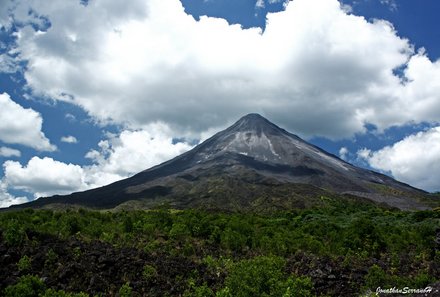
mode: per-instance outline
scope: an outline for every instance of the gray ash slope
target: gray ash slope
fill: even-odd
[[[243,206],[249,208],[256,205],[275,203],[274,198],[280,206],[280,200],[295,197],[295,202],[289,206],[308,206],[307,199],[328,193],[349,194],[388,204],[403,209],[425,209],[426,207],[420,200],[426,193],[382,174],[356,167],[284,130],[257,114],[248,114],[230,127],[218,133],[189,151],[171,160],[141,172],[131,177],[106,186],[69,195],[43,198],[17,207],[42,207],[52,204],[71,204],[95,208],[112,208],[130,201],[136,201],[140,207],[151,207],[157,204],[166,202],[175,208],[198,207],[234,208]]]

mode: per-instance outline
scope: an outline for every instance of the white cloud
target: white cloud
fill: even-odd
[[[391,146],[384,147],[383,149],[377,151],[373,151],[366,149],[359,151],[358,155],[369,163],[371,167],[391,173],[396,178],[399,180],[429,191],[440,191],[440,126],[407,137]]]
[[[79,141],[76,138],[76,137],[70,135],[68,136],[64,136],[60,138],[62,139],[59,139],[63,142],[68,143],[76,143]]]
[[[21,152],[18,150],[7,147],[0,147],[0,157],[19,157],[21,156]]]
[[[367,160],[371,154],[371,150],[366,148],[361,148],[363,149],[358,150],[357,154],[359,159],[363,160],[361,159]]]
[[[33,157],[26,165],[22,165],[18,162],[12,161],[6,161],[3,166],[5,173],[4,181],[11,188],[22,190],[33,194],[35,198],[57,194],[64,194],[96,187],[102,186],[127,177],[165,161],[190,149],[190,145],[181,142],[173,143],[173,139],[169,136],[170,130],[165,125],[159,124],[149,125],[149,131],[144,130],[132,131],[124,131],[119,135],[110,135],[108,139],[99,142],[99,150],[91,150],[86,157],[93,160],[93,165],[81,167],[77,165],[60,162],[50,158]]]
[[[21,144],[42,151],[53,151],[57,148],[50,143],[41,130],[43,121],[40,114],[32,109],[26,109],[13,101],[7,93],[4,93],[0,95],[0,141],[7,143]]]
[[[11,205],[20,204],[27,202],[29,200],[25,197],[15,197],[7,192],[7,185],[1,179],[0,182],[0,208],[3,208],[11,206]]]
[[[76,115],[74,115],[70,113],[66,113],[65,116],[66,119],[71,122],[75,122],[77,120],[75,116]]]
[[[2,3],[2,4],[0,7],[0,29],[4,28],[8,29],[11,23],[11,21],[9,15],[9,11],[10,7],[4,3]]]
[[[290,0],[268,0],[269,4],[282,3],[283,3],[283,6],[286,7]]]
[[[265,8],[265,4],[264,0],[257,0],[255,6],[255,8]]]
[[[47,32],[36,32],[28,26],[18,31],[17,53],[29,63],[25,74],[28,84],[36,95],[42,95],[79,105],[98,120],[122,123],[135,130],[157,120],[171,124],[176,134],[197,133],[229,122],[248,112],[260,112],[289,129],[304,136],[318,135],[334,138],[346,137],[365,131],[364,124],[369,123],[376,125],[380,131],[390,126],[423,121],[440,121],[439,80],[430,79],[425,88],[425,77],[437,77],[440,72],[439,62],[432,63],[424,54],[413,55],[413,49],[408,40],[399,37],[390,23],[383,21],[368,22],[362,17],[348,14],[337,0],[297,0],[289,2],[285,11],[268,15],[266,29],[263,34],[260,29],[244,29],[237,25],[229,25],[225,20],[205,17],[198,21],[186,14],[179,0],[164,0],[135,1],[121,7],[118,1],[91,1],[86,8],[74,0],[59,2],[35,0],[19,2],[18,11],[29,11],[21,7],[33,6],[35,11],[50,18],[52,26]],[[410,82],[404,85],[393,70],[404,66]],[[19,12],[18,20],[30,17]]]
[[[388,6],[391,11],[396,11],[398,8],[398,6],[395,0],[380,0],[380,2],[383,6],[384,5]]]
[[[353,7],[351,5],[347,4],[341,3],[341,8],[344,12],[348,14],[353,12]]]
[[[190,149],[192,147],[186,143],[181,142],[173,143],[170,129],[166,126],[162,124],[152,124],[146,130],[128,131],[123,131],[117,136],[111,136],[106,140],[99,142],[99,150],[90,150],[86,156],[94,161],[95,165],[88,167],[88,175],[87,180],[89,184],[97,186],[106,184],[129,176],[168,160]]]
[[[347,157],[349,153],[349,150],[345,147],[341,147],[339,151],[339,155],[341,159],[346,160],[347,160]]]
[[[8,186],[31,193],[36,197],[48,196],[56,194],[64,194],[79,190],[85,189],[84,180],[84,171],[80,166],[72,164],[66,164],[47,157],[42,158],[34,157],[28,161],[28,165],[22,166],[19,162],[13,161],[6,161],[3,165],[5,174],[4,179]]]
[[[19,67],[18,67],[16,59],[7,54],[0,54],[0,73],[13,73],[17,71],[18,71]]]

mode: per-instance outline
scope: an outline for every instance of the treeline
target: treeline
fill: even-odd
[[[338,296],[355,296],[377,288],[406,286],[421,288],[440,280],[440,252],[435,240],[439,234],[440,211],[404,212],[381,208],[369,203],[353,202],[321,197],[327,203],[326,207],[279,212],[270,214],[244,213],[232,213],[198,210],[172,210],[164,207],[149,211],[107,212],[80,209],[74,211],[28,210],[0,213],[1,243],[0,288],[3,296],[86,296],[90,295],[149,296]],[[91,273],[81,273],[82,268]]]

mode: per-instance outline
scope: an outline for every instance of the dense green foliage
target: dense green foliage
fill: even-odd
[[[46,297],[86,297],[89,296],[85,293],[67,293],[61,290],[59,291],[52,289],[47,289],[46,286],[41,279],[35,276],[29,275],[25,275],[20,278],[16,284],[7,287],[4,292],[4,297],[33,297],[37,296]]]
[[[161,291],[160,284],[176,281],[175,292],[169,295],[202,296],[313,296],[317,295],[336,296],[341,292],[339,287],[342,282],[348,294],[357,294],[380,287],[405,286],[422,287],[440,280],[439,270],[440,252],[435,242],[439,226],[440,211],[405,212],[383,209],[368,203],[341,201],[323,197],[327,202],[326,207],[280,212],[271,214],[210,212],[196,210],[176,211],[165,208],[148,211],[114,212],[103,212],[83,210],[73,211],[28,210],[0,213],[1,242],[5,252],[16,255],[15,265],[3,266],[17,271],[15,281],[3,282],[0,288],[5,296],[78,296],[68,294],[52,282],[43,282],[41,278],[49,279],[55,275],[43,275],[45,271],[62,271],[62,267],[81,260],[99,242],[121,253],[128,248],[138,252],[138,270],[124,272],[120,279],[106,280],[114,285],[106,294],[117,294],[121,296],[138,296],[147,292],[151,295],[164,296],[166,292]],[[148,260],[149,255],[157,256],[174,261],[186,261],[195,267],[182,274],[170,272],[168,268]],[[66,245],[67,254],[62,254],[58,245],[48,246],[39,239],[43,235],[52,237],[61,242],[73,241],[83,243]],[[73,287],[74,292],[86,290],[88,294],[97,293],[86,288]],[[78,287],[89,274],[70,279],[77,280]],[[38,258],[38,250],[44,251],[43,259]],[[99,259],[98,263],[107,263]]]

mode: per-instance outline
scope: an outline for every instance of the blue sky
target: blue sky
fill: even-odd
[[[67,193],[103,185],[128,176],[164,161],[189,149],[199,141],[226,127],[246,113],[258,112],[277,124],[354,164],[386,173],[412,185],[430,191],[440,191],[440,123],[440,31],[435,18],[440,6],[437,0],[414,1],[406,0],[296,0],[288,2],[281,0],[181,0],[83,1],[71,0],[60,3],[37,0],[17,1],[7,1],[0,9],[0,169],[0,207],[23,202],[42,196]]]

